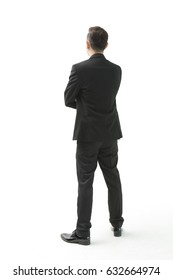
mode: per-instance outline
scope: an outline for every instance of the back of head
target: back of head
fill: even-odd
[[[107,45],[108,37],[108,33],[102,28],[98,26],[94,26],[96,27],[91,27],[89,28],[89,32],[87,36],[88,41],[90,42],[91,48],[95,51],[99,52],[103,52]]]

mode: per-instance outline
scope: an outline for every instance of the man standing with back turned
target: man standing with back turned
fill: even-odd
[[[90,58],[80,63],[73,65],[67,86],[65,92],[65,105],[77,110],[75,125],[74,129],[73,140],[77,140],[76,161],[78,184],[78,189],[77,212],[78,216],[76,228],[73,232],[69,234],[65,233],[61,234],[61,238],[68,243],[75,243],[83,245],[90,245],[90,239],[91,217],[93,193],[93,184],[94,174],[98,162],[102,171],[108,190],[108,202],[110,218],[109,220],[113,227],[114,236],[121,236],[121,228],[124,220],[122,216],[122,194],[120,176],[117,168],[118,156],[118,151],[117,140],[121,138],[122,134],[116,104],[116,97],[121,81],[121,67],[112,63],[106,59],[103,53],[108,44],[108,33],[102,28],[97,26],[89,28],[89,32],[87,36],[87,51]]]

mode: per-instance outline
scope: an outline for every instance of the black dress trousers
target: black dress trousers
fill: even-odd
[[[110,218],[110,222],[114,228],[118,228],[122,226],[124,220],[122,216],[122,194],[121,183],[119,173],[117,168],[118,156],[118,149],[117,140],[112,141],[88,142],[83,142],[77,141],[76,160],[78,183],[77,213],[78,217],[76,229],[79,236],[87,236],[90,234],[91,222],[91,218],[93,195],[93,185],[94,173],[96,169],[98,162],[102,171],[108,190],[108,203]]]

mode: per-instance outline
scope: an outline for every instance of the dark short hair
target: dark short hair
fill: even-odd
[[[87,37],[87,39],[88,39],[93,50],[98,51],[104,51],[104,50],[106,47],[108,39],[108,33],[102,28],[98,26],[94,26],[96,27],[90,27],[89,30]]]

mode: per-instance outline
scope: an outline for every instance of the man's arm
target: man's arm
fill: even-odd
[[[72,66],[71,75],[70,73],[69,81],[66,88],[64,94],[65,104],[68,108],[69,107],[76,109],[77,97],[77,96],[79,92],[79,85],[77,76],[76,71],[74,66]]]

